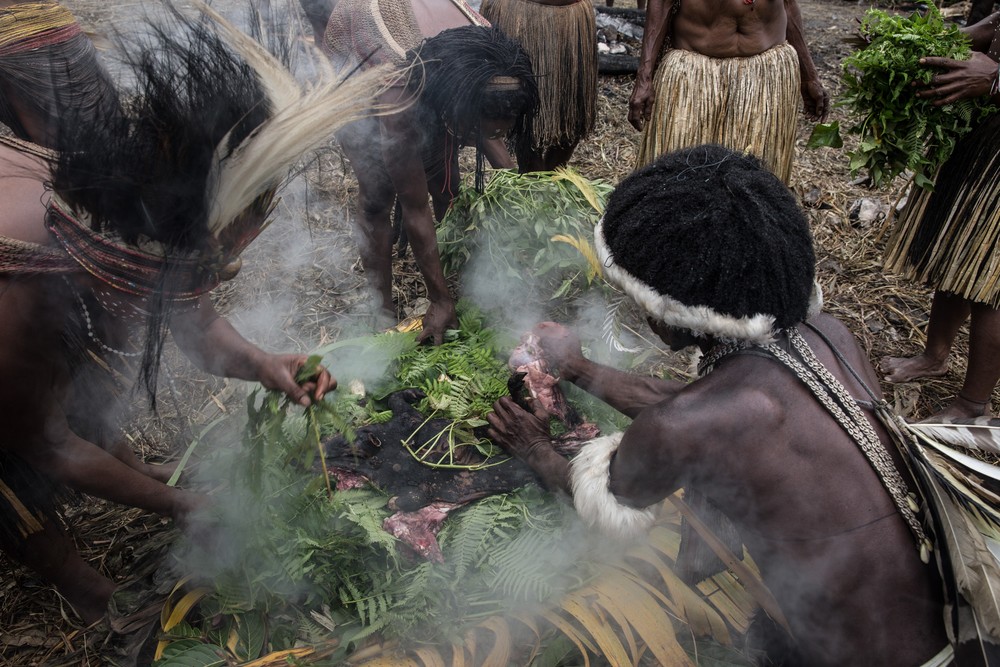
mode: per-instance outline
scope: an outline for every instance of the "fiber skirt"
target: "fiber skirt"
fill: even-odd
[[[530,57],[538,86],[540,102],[538,111],[530,123],[534,149],[574,145],[591,132],[595,123],[598,68],[595,10],[591,2],[582,0],[569,5],[559,6],[546,5],[530,0],[484,0],[481,9],[483,16],[506,34],[518,41]]]
[[[657,69],[654,82],[655,98],[642,140],[636,167],[644,166],[663,153],[706,143],[718,143],[733,150],[754,154],[777,176],[787,184],[790,178],[801,92],[798,57],[793,47],[784,43],[752,57],[712,58],[688,50],[672,49],[665,53]]]
[[[958,143],[951,157],[938,171],[933,192],[914,187],[887,243],[884,265],[887,270],[941,291],[955,294],[971,301],[1000,307],[1000,255],[996,247],[1000,239],[1000,115],[995,115],[971,132]]]

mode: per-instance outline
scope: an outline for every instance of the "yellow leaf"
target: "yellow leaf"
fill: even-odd
[[[553,610],[544,610],[541,615],[560,631],[566,637],[574,643],[584,658],[585,667],[589,667],[589,653],[597,653],[596,647],[590,642],[589,638],[581,635],[571,622],[563,618]]]
[[[293,649],[278,651],[247,663],[243,663],[242,667],[276,667],[280,665],[283,667],[292,663],[287,659],[292,658],[303,658],[314,653],[314,649],[302,647]]]
[[[415,656],[420,660],[425,667],[447,667],[444,659],[437,649],[429,647],[421,647],[412,651]],[[407,663],[412,664],[409,660]]]
[[[595,642],[599,647],[604,657],[614,666],[632,664],[613,628],[603,622],[586,603],[581,591],[577,591],[563,599],[560,605],[562,609],[576,618],[580,623],[582,628]]]
[[[591,243],[587,239],[560,234],[552,236],[550,240],[554,242],[561,242],[573,246],[586,260],[588,264],[588,280],[592,279],[596,276],[603,276],[603,268],[597,257],[596,251]]]
[[[573,169],[567,168],[560,168],[555,171],[553,175],[553,181],[567,180],[573,183],[596,212],[603,215],[603,207],[600,202],[599,198],[591,183],[585,178]]]
[[[677,641],[673,624],[670,617],[658,602],[656,597],[652,595],[625,576],[616,577],[614,585],[603,587],[602,591],[614,592],[613,596],[608,598],[607,604],[622,605],[622,611],[643,642],[661,665],[690,665],[690,659]]]
[[[506,667],[510,660],[511,638],[509,626],[504,619],[498,616],[494,616],[487,619],[480,626],[490,630],[495,635],[495,640],[492,647],[482,663],[482,667]]]
[[[169,615],[166,622],[162,624],[163,631],[169,631],[183,620],[194,605],[207,594],[211,591],[205,587],[199,587],[185,594],[178,602]]]
[[[167,598],[161,611],[161,627],[165,627],[169,619],[172,608],[172,604],[175,594],[191,579],[193,575],[189,575],[180,579],[173,587]]]

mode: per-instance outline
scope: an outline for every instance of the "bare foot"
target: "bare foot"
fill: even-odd
[[[885,374],[885,381],[896,383],[907,382],[920,378],[941,376],[947,374],[949,367],[949,362],[947,358],[943,360],[932,359],[923,354],[917,356],[900,358],[896,357],[883,357],[880,363],[880,370]]]
[[[64,595],[85,623],[92,624],[104,618],[107,612],[108,603],[115,588],[114,584],[102,577],[100,582],[96,581],[82,584],[72,590],[68,590],[64,587],[59,587],[59,591]]]
[[[922,421],[934,423],[946,418],[971,418],[983,416],[990,416],[991,402],[982,403],[968,400],[961,397],[956,397],[949,406]]]

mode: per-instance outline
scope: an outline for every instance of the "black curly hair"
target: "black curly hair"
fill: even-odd
[[[703,145],[666,154],[624,179],[610,196],[602,224],[603,239],[615,264],[642,283],[686,306],[706,306],[719,313],[737,319],[762,313],[774,316],[776,328],[783,329],[807,319],[813,287],[815,258],[809,225],[790,190],[755,158],[718,145]]]
[[[514,122],[507,140],[515,145],[531,140],[529,120],[537,108],[539,101],[537,86],[530,59],[519,43],[495,28],[469,25],[445,30],[423,42],[408,54],[408,61],[423,65],[423,76],[411,76],[407,85],[419,98],[419,105],[453,131],[459,134],[475,138],[477,155],[476,189],[482,189],[483,154],[482,145],[484,138],[479,130],[481,119],[510,119]],[[494,85],[498,76],[518,82],[516,86]]]

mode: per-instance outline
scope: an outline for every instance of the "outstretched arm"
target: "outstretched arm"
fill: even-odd
[[[280,390],[300,405],[307,406],[314,400],[321,400],[326,392],[336,387],[336,382],[325,368],[319,367],[313,377],[299,384],[295,377],[308,360],[308,355],[292,354],[272,354],[265,352],[242,337],[228,321],[220,316],[207,296],[200,297],[198,308],[187,308],[174,314],[171,320],[171,330],[178,345],[197,367],[215,375],[259,382],[266,388]]]
[[[552,369],[558,371],[560,379],[572,382],[629,417],[634,417],[645,408],[660,402],[684,388],[684,383],[630,374],[592,361],[583,356],[579,338],[567,328],[553,322],[545,322],[536,326],[533,331],[539,339],[539,344],[547,361]]]
[[[998,21],[1000,21],[1000,12],[989,15],[979,22],[961,29],[964,34],[969,37],[972,43],[972,49],[982,53],[986,53],[990,47],[996,28]]]
[[[421,341],[429,340],[435,344],[441,344],[446,329],[458,327],[454,303],[449,293],[438,250],[433,214],[429,202],[427,178],[419,151],[421,134],[427,128],[417,128],[411,114],[404,111],[384,117],[381,122],[382,142],[385,149],[384,161],[402,209],[403,221],[409,242],[424,280],[430,305],[424,317]]]
[[[804,36],[801,12],[796,0],[785,0],[785,7],[787,16],[786,37],[789,44],[795,49],[798,56],[801,82],[800,83],[805,113],[811,120],[823,120],[829,112],[829,97],[820,81]]]
[[[649,0],[646,12],[645,27],[641,44],[640,57],[636,78],[629,102],[628,121],[638,130],[642,130],[650,116],[654,97],[652,81],[665,42],[670,35],[672,16],[671,12],[673,0]]]

